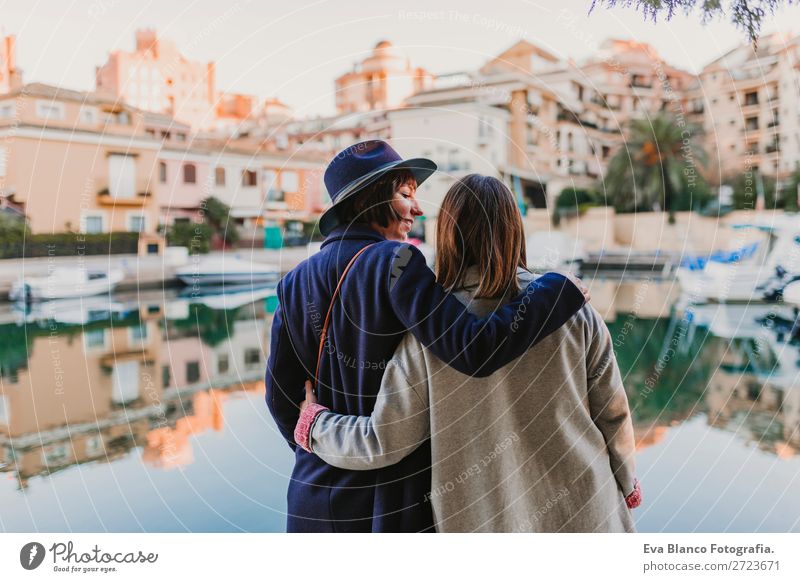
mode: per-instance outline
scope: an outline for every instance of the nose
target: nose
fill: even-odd
[[[418,200],[414,197],[413,202],[411,209],[411,212],[412,216],[421,216],[424,214],[422,210]]]

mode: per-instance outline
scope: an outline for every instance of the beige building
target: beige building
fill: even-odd
[[[0,193],[23,208],[33,233],[51,233],[71,230],[89,233],[119,231],[155,232],[158,221],[154,192],[158,153],[161,143],[157,126],[163,119],[112,99],[41,84],[29,84],[0,98]]]
[[[702,123],[706,134],[706,146],[711,163],[710,178],[715,184],[749,170],[759,170],[780,180],[787,178],[800,162],[800,94],[797,87],[800,82],[800,37],[782,33],[776,33],[759,39],[757,50],[749,43],[731,50],[705,67],[694,85],[688,92],[692,111],[696,111],[696,120]]]
[[[404,101],[413,94],[431,87],[435,76],[422,68],[412,66],[409,60],[398,51],[389,41],[383,40],[376,45],[370,55],[354,65],[353,70],[340,76],[335,80],[337,112],[341,114],[364,111],[389,109],[400,106]]]
[[[188,126],[166,115],[140,110],[111,98],[32,83],[0,98],[0,201],[26,214],[33,233],[81,232],[100,233],[123,231],[144,233],[142,245],[156,241],[160,246],[159,226],[183,218],[195,218],[203,200],[213,195],[230,206],[235,223],[247,230],[245,238],[256,238],[265,218],[310,220],[325,204],[322,176],[325,160],[297,154],[291,156],[263,150],[258,140],[197,138]]]
[[[529,208],[548,208],[564,187],[592,188],[605,171],[608,162],[622,141],[627,124],[631,119],[671,108],[677,113],[685,106],[684,92],[693,76],[665,63],[648,44],[609,39],[596,57],[581,64],[561,61],[556,56],[528,41],[520,41],[484,65],[480,72],[440,77],[434,89],[421,92],[408,99],[405,107],[389,112],[391,138],[400,146],[408,142],[412,154],[431,157],[453,177],[440,177],[438,189],[444,189],[457,176],[477,170],[502,176]]]

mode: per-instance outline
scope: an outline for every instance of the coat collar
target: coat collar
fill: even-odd
[[[339,226],[332,230],[321,245],[322,248],[335,241],[350,240],[366,240],[379,242],[386,240],[385,237],[373,229],[368,224],[360,223],[344,225]]]

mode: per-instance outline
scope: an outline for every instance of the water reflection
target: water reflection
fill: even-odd
[[[143,447],[143,461],[156,467],[168,468],[192,463],[191,436],[209,430],[221,430],[223,422],[222,404],[230,391],[263,391],[267,316],[274,292],[250,291],[250,303],[223,310],[209,307],[203,298],[173,297],[162,303],[157,295],[149,300],[110,301],[105,298],[37,305],[23,313],[13,310],[3,314],[16,321],[0,323],[0,436],[0,462],[4,471],[15,475],[19,489],[25,489],[32,477],[51,475],[72,466],[93,461],[112,462],[136,447]]]
[[[263,402],[263,377],[275,298],[271,288],[222,294],[145,294],[46,304],[22,311],[0,305],[0,473],[8,478],[0,488],[0,529],[11,531],[45,530],[182,531],[283,530],[284,494],[292,457],[272,425]],[[800,476],[800,350],[790,333],[795,313],[781,306],[684,306],[674,283],[645,278],[628,282],[597,278],[592,283],[593,303],[608,322],[634,415],[640,475],[648,487],[648,504],[637,516],[640,530],[800,530],[800,502],[785,494]],[[740,481],[759,494],[745,512],[730,487]],[[698,480],[719,494],[711,505],[697,487]],[[78,500],[64,504],[62,497]]]

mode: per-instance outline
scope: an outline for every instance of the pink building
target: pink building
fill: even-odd
[[[169,114],[177,120],[189,124],[193,129],[207,128],[214,125],[216,95],[214,62],[204,63],[189,60],[180,53],[173,42],[158,37],[156,31],[147,29],[136,31],[136,46],[134,52],[116,51],[111,53],[106,63],[96,69],[96,87],[98,92],[115,97],[140,109]]]
[[[15,44],[16,40],[13,34],[0,39],[0,93],[7,93],[21,85],[21,71],[16,66]]]
[[[377,44],[370,55],[359,63],[355,64],[353,70],[337,78],[335,82],[336,88],[336,104],[338,113],[347,113],[380,109],[388,109],[400,106],[405,99],[418,92],[432,87],[435,76],[421,67],[412,67],[408,59],[404,56],[388,41],[384,40]]]

